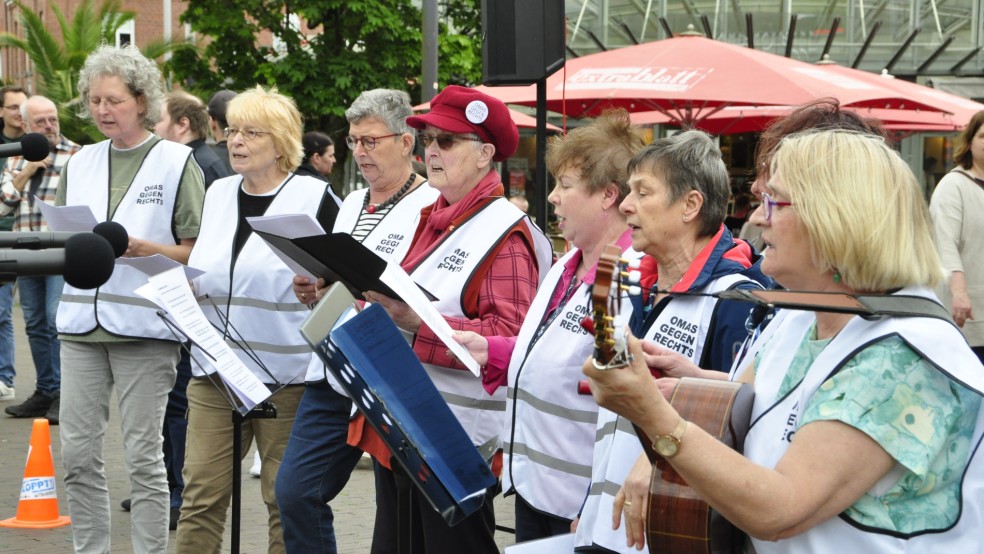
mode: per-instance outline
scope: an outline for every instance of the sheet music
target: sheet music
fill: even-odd
[[[56,206],[46,203],[35,195],[35,203],[39,208],[50,229],[56,232],[91,232],[98,223],[90,208],[86,205],[64,206]]]
[[[254,230],[261,231],[291,239],[326,234],[319,222],[308,214],[286,214],[282,215],[247,217],[247,221]]]
[[[129,266],[134,268],[149,276],[156,275],[175,267],[179,267],[183,268],[186,279],[191,280],[205,273],[204,271],[188,266],[184,265],[161,254],[155,254],[151,256],[127,258],[128,257],[121,257],[116,259],[117,264]]]
[[[427,298],[421,289],[399,265],[392,263],[388,263],[380,279],[402,298],[421,319],[449,349],[476,377],[480,377],[480,366],[467,350],[453,338],[454,332],[448,323]]]
[[[202,360],[202,364],[211,364],[222,379],[235,393],[248,411],[271,395],[268,388],[247,368],[205,316],[193,294],[182,267],[176,267],[148,278],[148,284],[136,290],[136,293],[154,302],[166,310],[180,329],[209,356]]]

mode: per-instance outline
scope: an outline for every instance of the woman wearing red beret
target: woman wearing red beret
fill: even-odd
[[[551,262],[552,250],[548,240],[521,211],[505,199],[501,178],[492,165],[513,155],[518,144],[518,131],[503,103],[487,95],[464,87],[449,86],[432,100],[430,113],[406,119],[409,126],[419,130],[418,139],[425,148],[424,160],[430,185],[441,193],[436,203],[424,208],[411,246],[401,265],[419,285],[441,297],[433,303],[454,330],[473,331],[484,336],[516,336],[540,282]],[[380,303],[401,328],[414,334],[413,347],[434,382],[461,423],[475,445],[497,473],[501,465],[499,435],[504,415],[505,401],[504,374],[476,377],[455,359],[432,331],[403,303],[371,291],[366,299]],[[485,505],[453,528],[413,490],[419,517],[411,534],[426,553],[498,553],[494,538],[495,523],[492,501],[496,491],[488,490]],[[376,457],[377,509],[372,554],[397,552],[396,489],[392,472],[388,469],[389,453],[356,423],[349,437]]]

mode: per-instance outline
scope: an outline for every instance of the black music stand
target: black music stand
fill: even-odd
[[[277,417],[276,405],[268,400],[248,408],[217,372],[208,370],[208,364],[204,364],[192,354],[191,346],[196,346],[208,359],[216,360],[209,352],[196,343],[163,311],[158,311],[157,314],[180,342],[192,361],[198,366],[231,406],[231,415],[233,427],[232,478],[230,542],[230,553],[240,554],[241,514],[242,423],[249,419],[272,419]],[[278,381],[244,339],[235,327],[207,294],[206,296],[222,322],[235,336],[225,333],[227,339],[241,348],[246,355],[260,367],[262,371],[274,381],[274,385],[267,385],[271,390],[271,396],[287,385]]]
[[[454,526],[483,505],[486,490],[496,485],[496,478],[442,397],[401,333],[380,305],[371,305],[341,325],[335,325],[346,305],[351,305],[352,297],[341,284],[334,284],[300,329],[303,335],[391,451],[391,465],[398,481],[401,473],[408,478],[432,507],[439,512],[449,525]],[[397,499],[399,525],[398,532],[400,552],[409,551],[411,513],[406,508],[410,502],[408,497]]]

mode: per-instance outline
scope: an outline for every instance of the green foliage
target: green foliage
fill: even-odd
[[[50,5],[61,30],[61,42],[46,28],[44,22],[33,9],[16,0],[18,15],[24,29],[24,38],[8,33],[0,33],[0,47],[12,47],[25,51],[33,64],[37,77],[37,92],[51,99],[58,105],[61,130],[64,135],[81,144],[93,143],[104,138],[92,123],[79,117],[79,101],[77,89],[78,75],[88,55],[104,43],[115,44],[117,30],[136,16],[133,12],[123,11],[121,0],[104,0],[97,6],[94,0],[82,0],[69,20],[56,3]],[[157,41],[144,46],[142,52],[151,59],[155,59],[173,48],[167,41]]]
[[[391,88],[408,91],[416,102],[420,97],[419,83],[421,74],[422,14],[409,0],[302,0],[284,3],[261,0],[188,0],[188,8],[181,20],[211,40],[200,53],[190,49],[175,53],[169,66],[178,80],[205,99],[217,89],[243,90],[257,85],[276,86],[279,91],[294,98],[305,117],[307,128],[325,130],[337,136],[345,131],[344,111],[362,91],[374,88]],[[479,0],[443,0],[440,26],[439,51],[439,84],[475,84],[481,77],[480,9]],[[307,33],[285,15],[289,11],[319,30]],[[257,38],[264,30],[274,35],[277,48],[259,45]]]

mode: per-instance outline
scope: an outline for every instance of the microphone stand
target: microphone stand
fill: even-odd
[[[231,554],[240,554],[242,456],[243,458],[242,433],[244,421],[252,419],[273,419],[277,417],[277,407],[270,401],[261,402],[249,410],[245,410],[234,393],[220,376],[216,376],[216,372],[208,372],[204,365],[191,354],[189,346],[196,346],[205,356],[214,361],[215,357],[195,342],[164,312],[158,310],[157,314],[177,338],[183,337],[182,345],[188,349],[190,357],[203,371],[207,377],[232,406],[231,415],[233,427],[232,447],[232,473],[230,547]],[[239,340],[233,337],[213,324],[229,340],[240,346],[244,353],[260,366],[264,373],[275,381],[271,396],[285,386],[274,377],[228,319],[210,298],[206,295],[224,325],[235,333]]]

